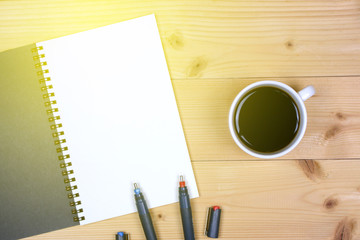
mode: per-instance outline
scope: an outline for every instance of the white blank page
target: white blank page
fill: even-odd
[[[150,208],[177,202],[179,174],[184,174],[192,198],[198,196],[196,184],[167,67],[154,15],[139,18],[39,43],[44,48],[38,53],[44,53],[47,64],[43,69],[48,69],[51,80],[47,85],[53,85],[54,99],[58,102],[54,107],[59,108],[60,122],[64,126],[58,130],[65,132],[64,138],[69,149],[65,154],[70,154],[70,159],[80,197],[82,204],[77,208],[83,208],[85,219],[81,224],[89,223],[134,212],[136,211],[133,193],[133,183],[138,182]]]

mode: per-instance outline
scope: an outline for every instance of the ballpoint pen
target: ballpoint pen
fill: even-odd
[[[189,195],[188,192],[183,176],[180,176],[179,189],[179,199],[181,215],[182,220],[183,230],[185,240],[193,240],[195,239],[194,235],[194,231],[193,224],[191,208]]]
[[[147,207],[147,205],[142,193],[141,193],[140,189],[136,183],[135,182],[134,187],[136,205],[141,222],[145,235],[147,240],[157,240],[157,239],[149,211]]]

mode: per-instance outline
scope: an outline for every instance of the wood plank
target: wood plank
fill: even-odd
[[[113,0],[104,1],[100,0],[74,1],[65,0],[57,1],[0,1],[0,51],[39,41],[45,40],[133,18],[152,13],[156,14],[163,44],[172,78],[218,78],[251,77],[318,76],[360,75],[360,0],[354,0],[322,1],[324,0],[304,1],[271,0],[255,1],[225,1],[207,0],[175,1],[159,0],[150,1],[144,0],[139,1],[125,0],[121,1]]]
[[[192,204],[196,235],[196,239],[207,239],[203,235],[207,206],[220,205],[223,209],[220,228],[220,239],[266,239],[283,240],[298,239],[306,240],[323,239],[347,240],[360,238],[359,224],[360,216],[360,176],[358,172],[360,160],[354,160],[334,161],[328,160],[312,162],[315,167],[315,171],[309,171],[300,166],[306,163],[297,161],[237,161],[215,162],[197,162],[193,164],[201,197],[192,200]],[[96,223],[60,230],[27,239],[114,239],[114,234],[120,230],[130,232],[132,239],[144,239],[140,222],[136,213]],[[182,230],[178,204],[172,204],[151,210],[155,226],[157,230],[159,239],[182,239]]]
[[[286,159],[321,159],[356,158],[360,156],[360,99],[359,95],[360,85],[360,77],[323,77],[319,78],[266,78],[286,83],[298,91],[308,85],[313,85],[317,91],[316,95],[309,99],[305,103],[308,113],[308,126],[304,137],[298,146],[290,153],[281,158]],[[232,139],[228,129],[228,113],[231,103],[240,90],[249,84],[263,79],[222,79],[190,80],[185,79],[181,80],[174,80],[173,83],[190,155],[193,161],[208,160],[226,160],[255,159],[239,149]]]

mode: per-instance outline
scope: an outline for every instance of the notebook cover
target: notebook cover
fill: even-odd
[[[1,208],[0,219],[0,227],[1,239],[17,239],[79,224],[73,221],[72,207],[68,203],[72,200],[66,195],[70,192],[65,190],[64,176],[62,174],[54,140],[48,118],[52,116],[46,112],[43,96],[44,92],[40,90],[39,78],[33,57],[32,49],[36,47],[34,43],[23,47],[0,53],[0,164],[0,204]]]

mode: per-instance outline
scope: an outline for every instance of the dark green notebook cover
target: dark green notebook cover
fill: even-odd
[[[59,166],[65,161],[58,160],[62,153],[57,152],[57,147],[54,142],[57,138],[52,135],[57,131],[51,129],[49,119],[53,114],[46,111],[51,108],[45,106],[47,100],[42,97],[47,92],[41,89],[42,85],[38,82],[41,77],[38,73],[40,69],[34,66],[40,61],[33,58],[38,53],[31,50],[37,47],[33,44],[0,53],[0,164],[0,204],[1,208],[0,215],[0,238],[8,240],[21,238],[80,224],[73,219],[78,215],[72,213],[72,208],[69,203],[73,201],[68,195],[70,192],[65,189],[67,185],[63,180],[68,178],[61,173],[66,169]]]

